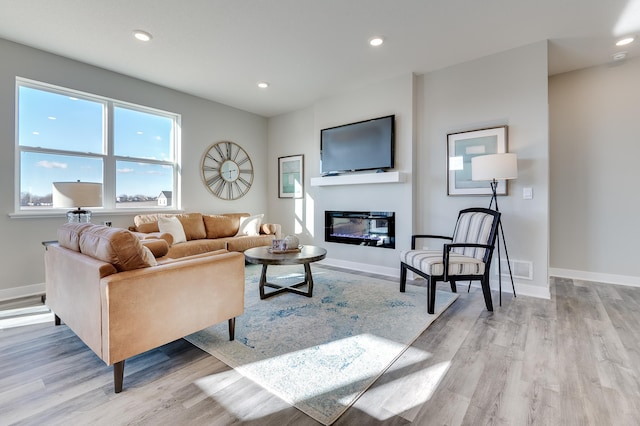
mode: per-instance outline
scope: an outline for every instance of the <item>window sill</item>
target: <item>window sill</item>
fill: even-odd
[[[92,211],[92,218],[98,218],[102,217],[107,218],[115,216],[134,216],[140,214],[151,214],[155,213],[172,214],[179,214],[184,212],[184,210],[176,209],[135,209],[127,210],[119,209],[117,210],[108,210]],[[8,214],[9,218],[14,219],[36,219],[59,218],[66,219],[66,215],[67,211],[51,211],[25,212],[21,211]]]

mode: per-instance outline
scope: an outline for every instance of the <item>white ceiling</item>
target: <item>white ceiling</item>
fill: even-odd
[[[0,0],[0,37],[269,117],[311,105],[317,99],[410,72],[420,74],[543,40],[550,40],[549,73],[554,74],[612,61],[610,56],[619,51],[628,51],[628,57],[640,56],[640,40],[621,49],[613,44],[623,34],[640,34],[640,0],[142,0]],[[143,29],[153,34],[153,40],[146,45],[132,38],[133,29]],[[382,35],[386,41],[380,48],[370,47],[367,42],[373,35]],[[263,80],[271,83],[268,89],[258,89],[256,83]]]

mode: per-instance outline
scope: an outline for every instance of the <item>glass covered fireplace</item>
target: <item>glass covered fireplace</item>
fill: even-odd
[[[395,249],[395,212],[328,211],[325,211],[325,241],[339,243]]]

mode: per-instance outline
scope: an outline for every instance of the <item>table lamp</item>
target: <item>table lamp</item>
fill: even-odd
[[[67,212],[67,216],[68,222],[91,222],[91,211],[86,209],[86,207],[102,207],[102,183],[96,183],[75,181],[77,182],[53,182],[52,187],[53,203],[53,207],[70,208],[74,209]]]

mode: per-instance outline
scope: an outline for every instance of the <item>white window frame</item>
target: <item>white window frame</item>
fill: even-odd
[[[20,77],[16,77],[15,100],[15,181],[14,216],[35,216],[40,217],[64,215],[68,209],[58,209],[54,208],[38,210],[22,209],[21,202],[21,153],[26,152],[83,156],[102,159],[103,164],[103,206],[99,208],[91,208],[93,213],[98,215],[102,213],[117,214],[134,214],[144,211],[179,211],[181,207],[181,160],[180,156],[181,148],[181,115],[179,114],[92,94]],[[103,104],[103,152],[99,154],[25,146],[20,146],[18,125],[19,97],[19,90],[21,86],[68,96],[76,97]],[[168,118],[172,120],[172,161],[114,155],[114,124],[113,120],[115,107],[123,108]],[[172,205],[167,207],[160,206],[134,207],[116,207],[116,167],[117,161],[131,161],[171,167],[173,172]]]

